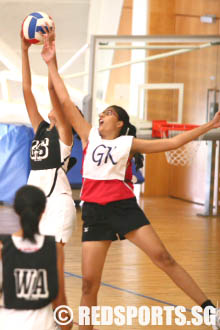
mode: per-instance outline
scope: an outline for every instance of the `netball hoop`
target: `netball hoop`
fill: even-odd
[[[196,140],[190,142],[179,148],[165,152],[166,158],[168,163],[172,165],[179,166],[190,166],[192,163],[194,157],[199,148],[200,144],[200,141]],[[166,138],[170,138],[191,129],[198,127],[198,125],[184,124],[170,124],[168,123],[164,120],[160,121],[156,120],[153,120],[152,124],[152,137]]]

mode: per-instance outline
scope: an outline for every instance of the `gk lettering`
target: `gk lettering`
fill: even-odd
[[[115,162],[111,153],[113,148],[108,146],[102,145],[98,145],[94,150],[92,156],[93,161],[98,164],[96,165],[99,166],[102,164],[100,163],[107,163],[109,159],[109,161],[114,165],[118,164]]]

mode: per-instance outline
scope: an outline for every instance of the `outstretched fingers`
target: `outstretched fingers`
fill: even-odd
[[[217,128],[220,127],[220,111],[218,111],[215,115],[213,119],[214,126],[213,127],[213,128]]]
[[[43,31],[45,31],[43,32],[45,33],[41,32],[42,35],[47,34],[49,35],[49,42],[53,42],[51,41],[55,40],[55,25],[53,21],[52,22],[52,26],[48,24],[50,23],[46,22],[45,23],[44,27],[43,25],[41,26]]]
[[[42,57],[46,63],[49,63],[55,56],[55,41],[50,42],[49,38],[49,34],[47,33],[46,32],[43,36],[44,43],[43,46],[42,51],[41,53]]]
[[[42,51],[47,50],[48,50],[50,46],[49,42],[49,38],[48,34],[44,33],[46,34],[42,34],[43,39],[44,43],[43,42],[43,47]]]

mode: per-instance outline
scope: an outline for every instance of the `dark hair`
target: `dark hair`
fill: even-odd
[[[128,135],[136,137],[136,127],[130,123],[130,119],[128,114],[126,111],[126,110],[119,106],[115,105],[112,105],[108,108],[112,108],[117,114],[120,121],[123,121],[124,124],[121,129],[120,134],[119,136],[124,135]],[[136,169],[137,170],[143,167],[143,163],[144,157],[142,154],[138,153],[137,152],[134,156],[135,161]]]
[[[41,215],[45,208],[46,202],[46,198],[44,192],[38,188],[34,186],[30,185],[25,185],[20,188],[16,193],[13,206],[15,211],[20,217],[20,223],[23,230],[23,238],[32,241],[30,242],[35,242],[34,234],[40,233],[38,227]]]

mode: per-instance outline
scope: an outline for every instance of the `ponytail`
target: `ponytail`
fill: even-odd
[[[32,242],[36,242],[34,235],[40,233],[38,228],[40,219],[43,212],[45,208],[46,203],[46,199],[45,195],[42,190],[34,186],[27,185],[20,188],[17,192],[15,196],[14,204],[14,208],[15,212],[19,215],[21,227],[23,231],[23,239],[27,239]]]
[[[134,157],[135,167],[136,165],[136,171],[143,167],[144,157],[141,153],[135,153],[133,157]],[[128,133],[125,135],[128,135],[136,137],[136,127],[129,122],[128,127]]]
[[[136,169],[136,171],[143,167],[144,157],[141,153],[136,153],[134,154],[134,158]]]
[[[36,242],[35,239],[34,235],[39,233],[38,226],[39,222],[39,218],[35,212],[29,207],[27,207],[21,212],[20,216],[20,220],[21,226],[23,230],[23,239],[27,239],[32,242],[34,243]]]
[[[127,135],[136,137],[136,127],[130,123],[130,119],[128,113],[121,107],[116,105],[112,105],[108,108],[113,108],[117,114],[119,118],[120,121],[123,121],[124,124],[121,129],[120,134],[119,136],[123,135]],[[134,156],[135,163],[136,167],[136,171],[137,170],[143,167],[144,156],[142,154],[138,153],[137,152]]]
[[[136,137],[136,127],[129,122],[127,126],[127,130],[126,133],[128,134],[120,134],[123,135],[128,135]]]

